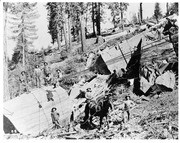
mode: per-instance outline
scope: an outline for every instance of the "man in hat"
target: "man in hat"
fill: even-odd
[[[40,68],[39,65],[36,65],[34,71],[35,78],[36,84],[36,85],[39,89],[41,86],[41,73],[42,73]]]
[[[50,67],[49,67],[47,62],[44,62],[43,72],[44,84],[45,85],[47,85],[47,81],[48,83],[47,78],[48,76],[51,72]]]
[[[129,95],[125,96],[124,107],[124,111],[127,113],[128,121],[130,120],[130,110],[134,105],[135,107],[135,103],[130,99],[130,95],[128,94]]]
[[[52,74],[50,73],[49,72],[45,78],[44,77],[45,83],[45,85],[51,85],[52,79]]]
[[[61,126],[59,122],[59,113],[57,112],[57,108],[53,107],[51,110],[51,114],[52,122],[55,126],[56,129],[60,128]]]
[[[63,75],[61,70],[59,69],[57,69],[56,72],[55,76],[53,80],[53,83],[54,87],[52,88],[57,88],[55,87],[60,86],[60,83],[62,80]]]
[[[27,76],[25,71],[23,70],[21,73],[19,80],[20,82],[20,94],[24,93],[25,92],[29,92],[29,90],[27,80]]]
[[[86,94],[85,95],[86,99],[90,100],[91,98],[92,100],[92,95],[91,97],[92,92],[91,88],[87,88],[86,90]]]

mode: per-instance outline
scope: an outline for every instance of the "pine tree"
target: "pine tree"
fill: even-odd
[[[122,29],[124,29],[124,13],[127,9],[127,8],[129,5],[129,3],[125,3],[121,2],[119,7],[121,15],[121,21]]]
[[[138,23],[138,19],[135,13],[134,13],[132,18],[132,22],[135,24]]]
[[[113,18],[112,21],[114,25],[114,27],[117,27],[117,25],[119,22],[119,17],[118,19],[119,15],[121,17],[121,21],[122,29],[123,29],[124,22],[122,21],[124,21],[123,17],[125,10],[126,12],[129,5],[129,3],[124,3],[120,2],[122,3],[114,2],[112,3],[108,3],[109,7],[107,8],[111,9],[111,14]]]
[[[142,10],[143,12],[142,7],[142,3],[140,3],[140,23],[142,23],[143,19],[143,17]]]
[[[38,37],[36,33],[37,30],[35,25],[34,24],[35,21],[34,20],[39,17],[38,13],[36,9],[36,4],[38,3],[31,3],[25,2],[21,3],[15,3],[14,9],[12,11],[12,16],[10,17],[11,21],[8,22],[14,26],[9,27],[12,29],[13,36],[9,37],[17,42],[17,46],[15,50],[15,51],[19,51],[20,54],[23,61],[23,67],[25,70],[25,66],[27,62],[26,58],[27,56],[28,48],[33,47],[33,43]]]
[[[63,16],[64,10],[64,3],[50,2],[49,1],[46,5],[46,9],[48,10],[48,19],[49,23],[48,27],[50,35],[51,35],[52,43],[54,44],[56,42],[58,43],[58,47],[59,51],[61,49],[61,45],[62,33],[61,33],[63,28],[65,28],[64,25],[64,14]],[[66,36],[66,33],[63,34]],[[67,40],[66,37],[65,40]]]
[[[7,37],[6,33],[7,29],[7,21],[8,19],[7,14],[11,7],[11,3],[7,2],[4,2],[3,4],[4,20],[4,39],[3,43],[4,49],[4,97],[3,95],[4,101],[8,101],[6,100],[10,99],[9,87],[8,82],[8,64],[7,49]]]
[[[160,4],[159,3],[155,3],[154,16],[158,24],[160,18],[162,17],[162,13],[160,8]]]
[[[176,3],[172,3],[170,6],[169,11],[171,15],[175,13],[176,14],[178,14],[178,2],[174,2]]]

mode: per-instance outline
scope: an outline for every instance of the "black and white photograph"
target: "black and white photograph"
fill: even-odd
[[[73,2],[67,1],[9,1],[1,0],[1,13],[2,43],[3,49],[2,56],[3,84],[2,107],[3,127],[2,132],[3,140],[8,141],[13,139],[22,140],[38,139],[42,141],[47,140],[89,140],[102,139],[109,140],[117,139],[120,141],[125,139],[136,140],[179,140],[179,126],[178,122],[179,118],[178,75],[178,51],[179,3],[172,1],[147,2],[125,1],[77,1]]]

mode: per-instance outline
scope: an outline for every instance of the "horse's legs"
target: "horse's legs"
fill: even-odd
[[[92,126],[92,120],[93,116],[90,116],[90,123]]]
[[[100,118],[100,124],[99,131],[101,129],[102,121],[103,117],[101,115]]]
[[[106,117],[107,129],[109,129],[109,126],[108,115]]]

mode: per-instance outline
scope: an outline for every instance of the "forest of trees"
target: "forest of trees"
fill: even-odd
[[[124,28],[125,15],[124,14],[128,9],[130,3],[118,2],[107,3],[97,2],[89,2],[85,3],[81,2],[48,2],[45,6],[48,13],[47,17],[48,23],[48,32],[51,36],[52,44],[58,43],[58,50],[60,51],[63,49],[65,49],[67,53],[73,49],[72,42],[76,42],[80,44],[79,54],[85,52],[86,46],[86,39],[90,37],[96,37],[102,34],[101,27],[101,23],[103,20],[104,15],[105,7],[111,11],[112,21],[114,28],[118,27],[123,30]],[[37,30],[35,23],[39,16],[37,8],[37,3],[21,2],[13,3],[7,2],[3,2],[4,22],[4,71],[5,75],[4,76],[5,86],[8,87],[8,69],[14,69],[15,65],[19,64],[21,68],[27,71],[32,71],[35,64],[39,62],[35,57],[36,51],[33,45],[34,41],[38,38],[37,34]],[[7,54],[7,39],[13,39],[16,43],[13,54],[12,59],[8,61]],[[178,14],[178,3],[167,3],[167,9],[166,16],[174,13]],[[163,16],[160,8],[159,3],[156,3],[153,17],[158,21]],[[137,15],[134,12],[131,23],[135,24],[139,22]],[[88,33],[87,24],[88,20],[92,26],[92,33]],[[7,35],[7,22],[11,25],[10,27],[11,35]],[[4,94],[9,95],[7,87]],[[143,3],[141,3],[141,13],[143,8]],[[63,41],[65,41],[65,45],[61,45]],[[40,53],[44,54],[43,48]]]

